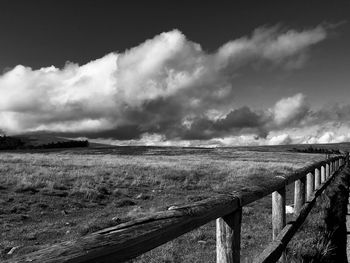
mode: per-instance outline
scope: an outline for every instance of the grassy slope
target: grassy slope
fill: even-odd
[[[205,198],[217,191],[230,191],[245,188],[272,175],[287,173],[295,169],[324,158],[322,155],[282,152],[278,153],[257,151],[230,148],[208,149],[189,148],[129,147],[107,147],[98,149],[70,150],[41,153],[30,153],[4,152],[0,154],[0,219],[3,223],[0,227],[0,247],[3,258],[9,257],[6,253],[11,247],[21,246],[14,254],[26,253],[63,240],[69,240],[104,227],[112,225],[136,216],[167,208],[171,205],[185,203]],[[215,262],[215,227],[213,222],[201,228],[175,240],[140,257],[135,261],[142,262]],[[270,198],[265,198],[244,208],[242,252],[244,257],[250,257],[263,249],[271,237],[270,224]]]

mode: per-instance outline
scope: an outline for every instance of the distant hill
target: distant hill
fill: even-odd
[[[161,146],[120,146],[105,144],[88,142],[87,140],[74,140],[67,138],[61,137],[57,135],[37,133],[30,134],[27,134],[8,137],[10,136],[0,136],[0,150],[9,149],[52,149],[80,147],[92,149],[106,149],[115,150],[123,152],[144,152],[145,150],[152,149],[160,151],[167,151],[168,147],[172,152],[176,149],[184,149],[191,150],[189,149],[203,150],[207,148],[203,147],[181,147],[171,146],[167,147]],[[221,148],[233,148],[239,151],[249,151],[272,152],[294,152],[313,153],[334,154],[346,152],[350,152],[350,142],[344,142],[342,143],[318,144],[307,144],[285,145],[248,146],[218,147]]]
[[[240,146],[234,148],[245,150],[257,151],[266,152],[282,152],[289,151],[293,152],[318,153],[331,153],[332,151],[349,152],[350,152],[350,142],[342,142],[344,143],[340,143],[318,144],[302,144],[280,145],[275,145],[269,146],[271,145],[261,146],[247,146],[242,147]],[[313,151],[309,149],[316,149],[316,151]]]
[[[46,134],[30,134],[32,135],[9,136],[3,135],[5,136],[0,136],[0,150],[28,149],[48,149],[63,148],[84,147],[88,147],[90,143],[86,140],[72,140],[58,137]]]
[[[47,134],[27,134],[23,135],[13,136],[15,138],[19,139],[25,143],[23,144],[27,147],[30,146],[34,146],[34,147],[42,145],[51,143],[64,142],[69,141],[69,139],[59,137]]]

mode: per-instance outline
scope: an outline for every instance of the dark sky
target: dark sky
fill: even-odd
[[[38,131],[49,131],[65,134],[127,140],[156,135],[163,140],[210,140],[220,138],[227,144],[245,144],[248,136],[254,144],[256,136],[262,139],[261,143],[333,142],[350,139],[349,71],[350,67],[350,0],[316,1],[216,1],[182,0],[170,1],[44,0],[1,0],[0,5],[0,93],[0,132],[15,133]],[[336,135],[331,129],[338,124]]]
[[[38,0],[34,1],[2,0],[0,4],[0,68],[12,67],[18,64],[22,64],[36,68],[53,65],[58,66],[63,66],[67,60],[81,64],[100,57],[110,52],[124,50],[133,47],[158,34],[176,28],[183,32],[191,40],[201,44],[205,50],[212,51],[228,41],[249,34],[256,28],[263,25],[269,26],[279,24],[293,28],[302,28],[314,26],[324,22],[335,23],[347,21],[350,13],[350,1],[201,1],[194,0],[160,1],[141,1],[129,0],[125,1],[55,0]],[[342,44],[336,44],[339,51],[344,51],[349,45],[349,34],[342,38]],[[342,33],[350,33],[348,24],[336,31]]]

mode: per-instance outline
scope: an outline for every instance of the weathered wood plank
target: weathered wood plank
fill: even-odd
[[[290,232],[290,227],[291,229],[292,225],[288,223],[276,238],[276,239],[269,243],[268,247],[256,258],[255,258],[253,262],[256,263],[264,262],[265,263],[277,262],[281,256],[284,250],[285,249],[283,245],[289,237],[291,239],[293,235],[294,234]]]
[[[285,177],[281,176],[277,176],[269,180],[258,182],[260,183],[255,185],[249,186],[248,190],[243,190],[234,194],[239,198],[241,202],[241,206],[245,206],[268,195],[273,193],[275,191],[286,185],[286,181]]]
[[[219,216],[223,216],[232,212],[239,208],[239,199],[231,195],[218,195],[218,196],[186,206],[175,208],[177,209],[156,213],[151,216],[131,221],[90,234],[73,241],[64,242],[42,250],[8,261],[9,262],[62,263],[67,262],[71,263],[80,262],[93,262],[97,263],[102,262],[123,262],[133,258],[179,236],[215,219]]]
[[[240,263],[240,257],[241,226],[242,214],[242,209],[238,209],[232,213],[225,216],[216,220],[216,239],[217,263]]]

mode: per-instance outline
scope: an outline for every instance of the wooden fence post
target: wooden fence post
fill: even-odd
[[[286,201],[286,187],[284,187],[279,190],[272,193],[272,228],[273,240],[275,240],[278,235],[286,225],[286,215],[285,211]],[[279,261],[280,262],[285,262],[285,257],[284,253],[283,253]]]
[[[317,190],[321,185],[321,177],[320,168],[315,168],[315,190]]]
[[[312,173],[308,173],[306,176],[306,201],[311,201],[313,196],[314,186],[314,175]]]
[[[240,247],[241,231],[242,209],[240,208],[234,212],[216,220],[216,239],[217,263],[240,263]]]
[[[330,163],[326,163],[326,179],[328,179],[330,175]]]
[[[326,167],[325,166],[321,166],[321,183],[324,183],[326,180]]]
[[[331,160],[329,165],[330,167],[330,171],[329,176],[332,174],[333,170],[333,163]]]
[[[279,190],[272,193],[272,221],[273,239],[275,239],[280,231],[283,229],[286,223],[285,204],[286,206],[286,191],[285,187],[284,187]]]
[[[295,185],[294,200],[294,214],[297,215],[298,215],[301,209],[305,202],[305,184],[306,178],[304,177],[300,179],[295,181]]]

